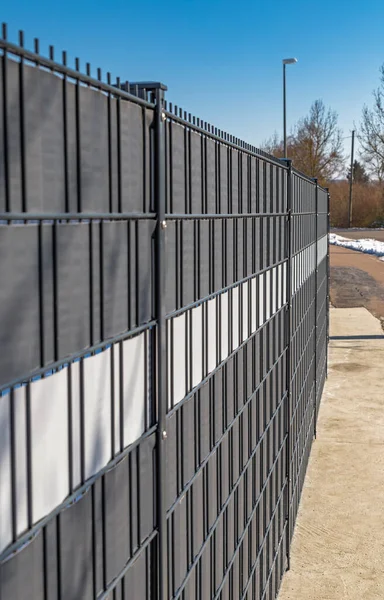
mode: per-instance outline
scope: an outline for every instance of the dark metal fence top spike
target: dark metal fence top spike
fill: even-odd
[[[40,45],[39,40],[38,38],[34,38],[34,52],[37,54],[41,53],[40,52]]]
[[[62,51],[62,62],[65,67],[67,64],[67,53],[64,49],[64,51]]]
[[[86,72],[87,76],[91,77],[91,66],[89,62],[87,62],[86,65]]]
[[[7,24],[3,22],[2,25],[2,37],[5,41],[7,38]]]
[[[98,67],[97,70],[97,78],[100,82],[102,78],[102,72],[100,67]]]
[[[24,32],[21,30],[19,30],[19,43],[20,47],[24,47]]]
[[[76,57],[75,60],[75,68],[78,72],[80,69],[80,61],[78,57]]]
[[[54,61],[54,47],[55,46],[51,45],[49,47],[49,56],[50,60]]]
[[[111,85],[111,73],[109,72],[108,71],[106,75],[107,79],[107,84],[110,85]]]

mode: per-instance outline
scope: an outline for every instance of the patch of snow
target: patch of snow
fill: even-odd
[[[384,242],[372,239],[367,239],[353,240],[345,238],[336,234],[330,233],[329,236],[329,243],[335,245],[340,246],[365,253],[377,256],[384,261]]]

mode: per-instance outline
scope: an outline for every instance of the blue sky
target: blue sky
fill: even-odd
[[[67,49],[70,62],[78,55],[83,66],[88,60],[95,70],[97,66],[124,80],[160,80],[168,86],[167,98],[190,112],[257,146],[275,131],[282,133],[282,57],[296,56],[300,62],[288,68],[288,128],[298,119],[306,114],[313,100],[320,98],[339,113],[339,123],[348,137],[354,123],[359,121],[363,104],[371,102],[372,90],[379,84],[379,69],[384,60],[384,4],[382,0],[350,1],[347,6],[339,0],[321,2],[252,0],[231,1],[205,0],[155,1],[112,0],[108,2],[84,0],[42,0],[38,3],[25,0],[10,0],[2,5],[1,20],[8,22],[10,38],[15,40],[18,28],[24,29],[27,45],[32,46],[33,37],[40,37],[42,49],[53,43],[58,51]],[[350,142],[347,138],[345,146],[348,153]]]

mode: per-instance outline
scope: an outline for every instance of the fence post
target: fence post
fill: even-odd
[[[328,377],[328,357],[329,335],[329,321],[330,299],[330,253],[329,251],[330,247],[329,243],[330,225],[330,197],[329,188],[326,188],[327,194],[327,285],[326,308],[326,325],[327,329],[326,350],[326,377]]]
[[[156,338],[156,389],[157,415],[157,475],[156,479],[157,491],[157,516],[158,538],[157,550],[158,554],[156,583],[158,592],[155,596],[162,600],[166,600],[168,596],[168,574],[166,502],[166,441],[167,437],[166,424],[167,403],[166,368],[166,319],[165,296],[166,274],[166,233],[167,225],[165,217],[166,211],[166,200],[165,127],[166,119],[164,109],[164,94],[167,89],[163,84],[158,83],[142,84],[142,86],[154,93],[155,101],[155,114],[154,127],[155,133],[154,156],[155,183],[154,192],[155,211],[157,215],[157,223],[155,245],[155,308],[155,314],[157,319]]]
[[[318,371],[317,366],[318,358],[317,354],[318,342],[318,272],[318,179],[314,177],[315,189],[315,197],[316,219],[315,238],[316,242],[315,253],[315,297],[314,301],[315,305],[315,341],[314,360],[315,364],[314,381],[315,385],[314,398],[314,437],[316,440],[317,434],[317,406],[318,384]]]
[[[286,307],[285,336],[287,357],[286,364],[286,407],[285,411],[286,443],[286,500],[285,516],[287,531],[286,546],[287,570],[290,570],[290,540],[291,534],[290,513],[291,491],[291,474],[290,470],[291,456],[291,354],[291,332],[292,310],[292,194],[293,196],[292,164],[292,160],[286,160],[287,168],[287,214],[286,237],[286,250],[285,255],[287,260],[286,277]]]

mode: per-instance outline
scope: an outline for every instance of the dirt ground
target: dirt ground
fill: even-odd
[[[330,290],[331,304],[338,308],[365,307],[376,317],[381,320],[384,328],[384,262],[373,256],[341,247],[331,245],[330,250]]]
[[[362,307],[330,310],[330,335],[329,374],[320,408],[317,438],[314,442],[311,455],[291,551],[291,569],[284,577],[278,600],[384,600],[384,404],[383,382],[384,336],[378,320]]]

